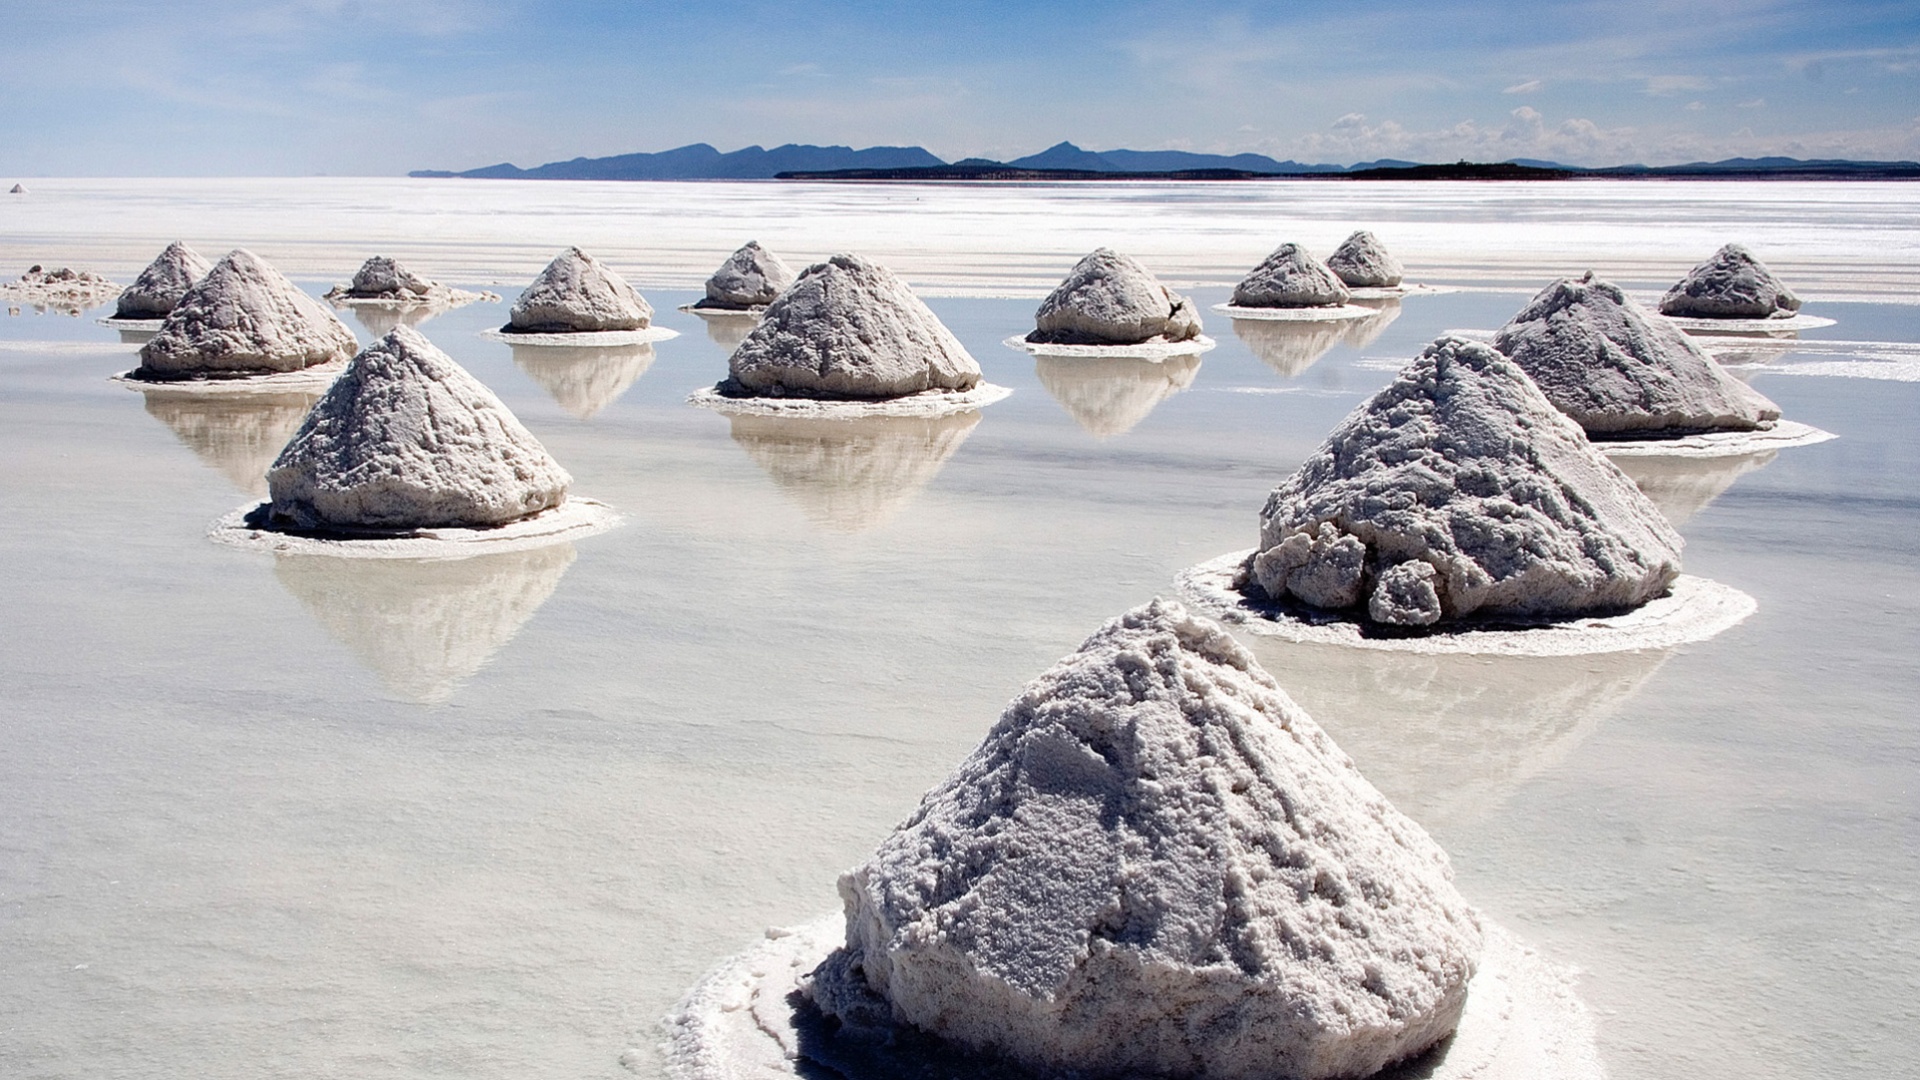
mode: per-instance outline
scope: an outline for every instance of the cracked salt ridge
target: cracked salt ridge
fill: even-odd
[[[689,404],[727,414],[774,416],[804,416],[830,418],[855,418],[873,416],[918,417],[935,418],[977,409],[1004,399],[1014,391],[1009,388],[982,381],[968,391],[927,391],[895,398],[877,399],[832,399],[797,397],[737,397],[723,394],[718,385],[697,390],[687,398]]]
[[[1303,604],[1250,600],[1233,583],[1253,549],[1223,555],[1182,571],[1174,579],[1180,597],[1202,613],[1247,632],[1301,642],[1410,653],[1528,656],[1571,656],[1668,647],[1706,640],[1740,623],[1757,609],[1757,601],[1738,589],[1695,576],[1681,574],[1666,593],[1630,611],[1615,616],[1582,616],[1559,620],[1532,620],[1510,616],[1469,618],[1428,631],[1401,631],[1366,622],[1354,615],[1309,608]]]
[[[337,360],[293,371],[224,376],[212,375],[168,380],[141,377],[137,375],[138,368],[114,374],[108,378],[132,389],[147,389],[159,387],[186,393],[216,395],[239,395],[326,390],[346,368],[348,360]]]
[[[1237,319],[1284,322],[1309,322],[1336,321],[1363,318],[1379,314],[1379,309],[1365,306],[1349,304],[1285,308],[1281,307],[1250,307],[1222,303],[1211,306],[1210,310]]]
[[[835,1039],[818,1010],[798,996],[799,981],[843,942],[846,918],[837,912],[799,927],[768,929],[765,940],[712,969],[664,1019],[667,1074],[677,1080],[749,1080],[830,1074],[852,1080],[893,1080],[898,1077],[937,1076],[949,1080],[1037,1080],[1038,1075],[995,1059],[972,1059],[935,1040],[911,1034],[889,1042]],[[1433,1050],[1373,1075],[1373,1080],[1605,1080],[1594,1021],[1575,991],[1577,970],[1555,965],[1482,916],[1483,950],[1456,1033]]]
[[[480,336],[494,340],[516,344],[550,346],[604,346],[652,343],[678,337],[679,331],[659,326],[650,326],[640,329],[626,330],[522,333],[493,328],[481,331]]]
[[[1176,342],[1151,341],[1129,344],[1095,345],[1079,345],[1034,343],[1019,335],[1005,339],[1003,344],[1010,348],[1037,356],[1050,356],[1096,358],[1127,358],[1151,361],[1161,361],[1174,357],[1196,355],[1215,349],[1219,343],[1211,337],[1203,334],[1194,338]]]
[[[324,532],[271,528],[261,525],[272,503],[249,504],[224,515],[210,527],[208,538],[218,543],[247,550],[292,555],[324,555],[347,558],[452,559],[539,548],[605,532],[622,521],[616,510],[596,500],[570,496],[561,505],[524,519],[488,528],[436,528]]]

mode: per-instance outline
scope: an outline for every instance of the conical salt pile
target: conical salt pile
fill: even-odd
[[[1351,761],[1220,626],[1159,599],[1112,621],[1018,695],[983,742],[860,867],[841,878],[848,941],[816,970],[809,992],[824,1011],[863,1025],[877,1020],[914,1025],[971,1051],[1000,1054],[1043,1075],[1208,1077],[1226,1080],[1363,1077],[1433,1046],[1458,1024],[1483,943],[1478,915],[1456,892],[1445,852],[1362,777]]]
[[[721,389],[729,395],[868,400],[898,397],[930,390],[970,390],[980,382],[981,370],[968,352],[906,284],[886,269],[857,255],[838,254],[806,271],[767,308],[764,317],[730,357],[730,377]]]
[[[1133,258],[1103,247],[1082,258],[1063,281],[1045,299],[1036,313],[1036,328],[1025,339],[1034,343],[1078,345],[1128,345],[1154,341],[1179,342],[1200,337],[1201,323],[1190,301],[1171,291]]]
[[[180,301],[190,287],[211,271],[212,265],[184,242],[177,241],[168,245],[119,296],[114,317],[120,319],[157,319],[166,317]]]
[[[574,246],[556,257],[520,295],[512,307],[506,331],[525,333],[572,333],[647,329],[654,310],[619,274]]]
[[[159,332],[141,350],[140,376],[160,379],[295,371],[351,356],[358,344],[353,334],[333,313],[308,296],[266,262],[245,249],[236,249],[218,262],[182,295]]]
[[[1231,299],[1232,305],[1240,307],[1295,308],[1342,305],[1352,297],[1349,290],[1329,269],[1296,244],[1288,243],[1279,247],[1237,285]]]
[[[311,412],[268,472],[271,523],[282,527],[344,531],[496,526],[525,518],[563,503],[572,479],[491,391],[417,332],[402,326],[358,354]]]
[[[343,295],[354,298],[424,299],[432,292],[436,284],[414,273],[390,257],[374,255],[364,262]]]
[[[1579,279],[1561,279],[1542,291],[1498,332],[1493,343],[1535,381],[1551,402],[1593,436],[1669,432],[1676,434],[1717,430],[1751,430],[1780,418],[1778,406],[1729,374],[1682,331],[1663,318],[1651,317],[1619,288],[1588,273]]]
[[[1262,512],[1260,547],[1251,561],[1248,591],[1328,609],[1361,608],[1374,622],[1415,627],[1474,614],[1548,618],[1624,611],[1662,594],[1678,574],[1681,539],[1630,479],[1595,450],[1577,426],[1558,411],[1518,366],[1487,345],[1444,337],[1431,345],[1390,384],[1349,416],[1291,478],[1273,492]]]
[[[27,194],[28,190],[21,183],[16,183],[10,190],[10,194]]]
[[[1399,261],[1391,255],[1370,231],[1360,230],[1350,235],[1326,261],[1326,266],[1347,286],[1354,288],[1399,286],[1403,278],[1404,270]]]
[[[695,307],[728,310],[746,310],[770,304],[777,295],[794,281],[795,274],[789,265],[755,241],[750,241],[729,257],[705,284],[705,296]]]
[[[1702,318],[1762,319],[1772,317],[1778,312],[1790,313],[1799,310],[1802,302],[1741,244],[1726,244],[1708,261],[1697,266],[1662,297],[1660,312],[1668,316]]]

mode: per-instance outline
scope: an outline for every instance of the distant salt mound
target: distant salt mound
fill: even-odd
[[[1036,313],[1036,329],[1025,337],[1030,343],[1065,345],[1134,345],[1150,342],[1183,342],[1201,337],[1201,322],[1190,301],[1171,291],[1133,258],[1102,246],[1080,260],[1065,279],[1044,300]]]
[[[1350,235],[1326,261],[1326,266],[1344,285],[1355,288],[1388,288],[1400,285],[1404,274],[1403,266],[1379,241],[1370,231],[1360,230]]]
[[[85,308],[93,307],[113,299],[121,290],[121,286],[98,273],[66,267],[50,270],[36,264],[16,280],[0,282],[0,299],[30,303],[43,308],[51,308],[74,314]]]
[[[16,183],[10,190],[11,194],[21,195],[28,194],[28,190],[22,184]]]
[[[705,297],[694,305],[697,310],[749,311],[770,304],[780,292],[793,283],[796,275],[789,265],[755,241],[751,241],[735,251],[705,283]]]
[[[402,326],[360,352],[309,415],[267,473],[271,499],[266,518],[273,527],[330,532],[493,527],[524,519],[563,503],[572,479],[492,392],[414,330]]]
[[[218,262],[183,294],[155,337],[142,347],[138,378],[166,380],[297,371],[352,356],[358,344],[352,332],[327,309],[295,286],[274,268],[246,249],[236,249]]]
[[[1476,614],[1555,618],[1626,611],[1662,594],[1679,574],[1682,540],[1632,480],[1598,453],[1575,424],[1556,409],[1523,370],[1490,347],[1457,338],[1440,338],[1341,424],[1293,476],[1273,492],[1261,514],[1261,537],[1244,586],[1250,594],[1332,610],[1360,609],[1376,624],[1419,628]]]
[[[1235,288],[1231,301],[1232,306],[1250,308],[1302,308],[1344,305],[1351,297],[1349,290],[1329,269],[1296,244],[1288,243],[1279,247],[1245,277]]]
[[[1779,407],[1734,377],[1667,319],[1651,316],[1619,288],[1588,273],[1579,279],[1560,279],[1541,292],[1496,334],[1493,344],[1532,378],[1549,400],[1593,437],[1754,430],[1779,420]]]
[[[913,1025],[972,1052],[999,1054],[1043,1075],[1332,1078],[1366,1076],[1436,1045],[1459,1023],[1483,945],[1479,916],[1456,892],[1445,852],[1361,776],[1351,761],[1220,626],[1159,599],[1115,619],[1019,694],[977,749],[862,866],[840,878],[848,940],[815,971],[808,990],[817,1006],[852,1026]]]
[[[1659,306],[1661,314],[1677,317],[1721,319],[1763,319],[1788,315],[1800,309],[1802,301],[1779,281],[1772,272],[1741,244],[1726,244],[1710,259],[1696,267],[1664,295]]]
[[[730,397],[793,397],[838,400],[869,400],[895,398],[930,391],[966,391],[981,383],[979,364],[906,284],[886,269],[857,255],[839,254],[809,268],[769,305],[762,320],[730,355],[730,377],[719,390]]]
[[[191,286],[212,271],[212,264],[183,242],[175,241],[166,247],[119,296],[114,318],[134,320],[163,319],[174,309]]]
[[[436,283],[417,275],[394,259],[384,256],[373,256],[366,260],[356,273],[351,283],[343,290],[336,289],[341,295],[352,298],[407,299],[426,300],[435,289]]]
[[[512,307],[504,332],[536,334],[641,330],[650,327],[654,309],[621,276],[575,246],[556,257],[521,294]]]

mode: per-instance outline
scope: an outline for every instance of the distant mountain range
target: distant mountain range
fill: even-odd
[[[1250,153],[1230,155],[1120,149],[1094,152],[1064,141],[1041,152],[1007,162],[975,158],[949,163],[920,147],[851,147],[786,144],[769,150],[757,145],[724,154],[705,142],[660,152],[554,162],[527,169],[504,163],[465,171],[417,170],[409,176],[435,178],[594,180],[819,179],[1026,179],[1176,178],[1226,179],[1286,176],[1391,179],[1641,177],[1774,178],[1920,178],[1920,162],[1809,161],[1780,157],[1748,158],[1655,167],[1640,164],[1588,169],[1526,158],[1485,165],[1436,165],[1389,159],[1345,165],[1308,164]]]

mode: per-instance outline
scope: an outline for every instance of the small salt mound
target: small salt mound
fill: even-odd
[[[1405,272],[1400,262],[1390,254],[1370,231],[1360,230],[1350,235],[1326,261],[1326,265],[1346,286],[1358,288],[1399,286]]]
[[[245,249],[236,249],[218,262],[182,295],[156,336],[142,348],[138,377],[162,379],[294,371],[350,357],[358,344],[353,334],[339,319],[260,258]]]
[[[695,307],[742,310],[765,306],[794,281],[795,274],[789,265],[755,241],[750,241],[730,256],[705,283],[705,297]]]
[[[1287,308],[1331,306],[1344,304],[1352,297],[1347,287],[1325,266],[1296,244],[1288,243],[1279,247],[1237,285],[1231,300],[1232,306]]]
[[[822,1009],[854,1025],[908,1023],[974,1052],[997,1053],[1045,1074],[1205,1076],[1216,1079],[1362,1077],[1424,1051],[1455,1029],[1483,943],[1479,918],[1454,889],[1446,853],[1362,777],[1351,761],[1220,626],[1160,599],[1115,619],[1016,697],[984,741],[864,865],[840,878],[848,941],[814,972],[809,993]]]
[[[161,252],[119,296],[114,318],[123,319],[160,319],[168,315],[180,301],[190,287],[211,271],[212,265],[184,242],[175,241]]]
[[[650,325],[654,310],[619,274],[574,246],[556,257],[519,296],[511,310],[506,332],[535,333],[591,332],[645,329]]]
[[[311,412],[268,472],[270,525],[307,530],[334,531],[491,527],[521,520],[563,503],[572,479],[491,391],[417,332],[402,326],[359,353]]]
[[[1663,318],[1653,317],[1616,286],[1588,273],[1579,279],[1560,279],[1544,290],[1497,332],[1493,344],[1527,373],[1554,405],[1580,425],[1590,436],[1755,429],[1779,419],[1779,407],[1734,377],[1684,333]]]
[[[28,190],[21,184],[17,183],[10,189],[10,194],[27,194]]]
[[[1474,614],[1554,618],[1625,611],[1662,594],[1679,574],[1682,540],[1632,480],[1598,453],[1575,424],[1556,409],[1523,370],[1489,346],[1441,337],[1398,374],[1393,382],[1352,413],[1269,499],[1263,511],[1260,544],[1249,564],[1247,592],[1333,610],[1360,608],[1376,623],[1421,627]]]
[[[421,277],[389,257],[373,256],[366,260],[357,272],[349,286],[340,293],[347,297],[358,298],[425,299],[436,288],[436,283]]]
[[[1802,302],[1741,244],[1726,244],[1708,261],[1697,266],[1662,297],[1659,311],[1667,316],[1700,318],[1762,319],[1799,310]]]
[[[729,357],[730,377],[721,387],[727,395],[867,400],[900,397],[931,390],[970,390],[978,384],[982,374],[977,362],[907,285],[888,270],[857,255],[840,254],[807,269],[769,305],[763,318]]]
[[[1036,312],[1036,327],[1025,340],[1038,344],[1083,345],[1130,345],[1153,341],[1178,342],[1199,338],[1202,326],[1191,302],[1171,291],[1133,258],[1103,247],[1082,258],[1063,281],[1045,299]]]

